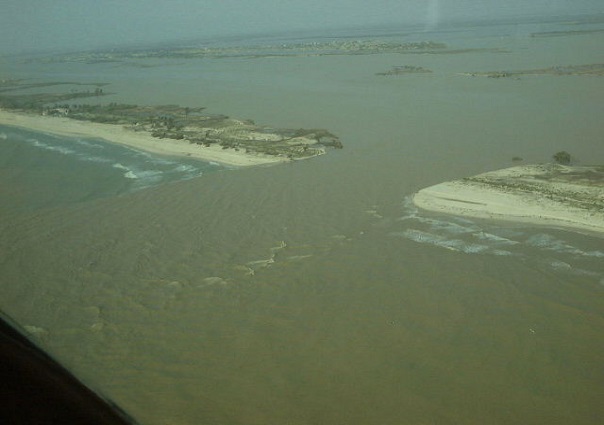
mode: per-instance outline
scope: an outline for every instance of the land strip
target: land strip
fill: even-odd
[[[604,76],[604,64],[588,64],[584,65],[553,66],[552,67],[526,70],[504,71],[471,72],[458,74],[460,75],[474,77],[501,78],[516,78],[521,76],[534,75],[575,76]]]
[[[438,184],[421,190],[414,195],[413,201],[420,208],[435,212],[479,218],[511,221],[566,228],[577,231],[604,234],[604,166],[583,167],[554,164],[520,166],[494,171],[463,179]]]
[[[161,154],[185,156],[237,166],[257,165],[303,159],[325,154],[328,148],[342,148],[342,144],[334,134],[322,129],[280,129],[259,125],[250,120],[241,120],[222,115],[203,113],[204,108],[193,108],[174,105],[144,106],[113,103],[105,104],[72,103],[93,96],[100,98],[108,94],[97,84],[94,90],[65,93],[22,93],[0,94],[0,123],[60,135],[103,138],[111,142],[123,144],[138,149]],[[32,83],[21,83],[16,80],[5,80],[4,89],[31,88]],[[44,83],[35,86],[56,86],[69,83]]]

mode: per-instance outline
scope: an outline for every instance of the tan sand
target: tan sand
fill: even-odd
[[[100,138],[110,142],[127,146],[135,149],[168,156],[182,156],[207,161],[212,161],[226,165],[235,166],[249,166],[278,163],[288,161],[288,158],[266,155],[250,154],[232,149],[223,149],[219,146],[213,146],[207,147],[180,140],[155,138],[146,132],[136,132],[119,125],[105,124],[74,120],[68,118],[16,113],[0,109],[0,124],[19,127],[52,134],[70,136],[93,138]]]
[[[470,178],[441,183],[421,190],[414,195],[413,202],[420,208],[431,211],[470,217],[503,220],[566,228],[577,231],[604,234],[604,167],[572,167],[551,164],[514,167],[482,174]]]

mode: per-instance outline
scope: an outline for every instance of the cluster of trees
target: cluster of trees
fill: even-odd
[[[571,156],[568,152],[564,151],[559,151],[553,155],[553,158],[556,163],[563,165],[569,165],[571,162]]]
[[[563,165],[568,165],[572,162],[572,158],[570,154],[568,152],[564,151],[560,151],[552,155],[552,159],[557,163]],[[523,161],[523,158],[518,156],[513,156],[512,161],[516,162]]]

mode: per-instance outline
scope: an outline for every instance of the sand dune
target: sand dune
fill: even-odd
[[[463,179],[438,184],[421,190],[413,196],[413,202],[420,208],[431,211],[471,217],[512,221],[567,228],[571,230],[604,233],[604,167],[573,167],[554,164],[520,166],[494,171]]]

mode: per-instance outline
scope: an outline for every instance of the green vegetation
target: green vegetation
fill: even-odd
[[[568,152],[564,151],[556,152],[553,156],[554,161],[559,164],[564,165],[569,165],[571,162],[571,156]]]
[[[503,193],[538,195],[559,204],[581,209],[587,212],[599,212],[604,211],[604,200],[601,196],[604,179],[604,167],[600,166],[582,167],[568,167],[561,164],[547,164],[539,166],[542,174],[528,174],[524,176],[507,177],[497,177],[489,173],[463,179],[466,183],[482,185]]]
[[[508,78],[513,77],[517,78],[521,76],[532,75],[574,76],[604,76],[604,64],[598,64],[577,65],[561,66],[555,66],[546,68],[510,71],[495,71],[481,72],[463,73],[460,75],[476,77],[499,78]]]
[[[121,125],[133,131],[147,133],[154,137],[162,139],[173,139],[205,146],[217,145],[225,149],[232,149],[250,154],[264,154],[293,159],[307,158],[325,153],[327,148],[341,149],[343,146],[338,137],[324,129],[278,129],[257,125],[252,120],[239,120],[223,115],[213,115],[203,114],[204,107],[195,108],[172,105],[144,106],[118,103],[98,104],[77,103],[73,101],[84,98],[108,96],[97,83],[94,90],[74,91],[67,93],[47,93],[25,94],[14,93],[23,88],[32,88],[31,84],[24,83],[20,80],[3,80],[0,93],[0,108],[22,112],[61,117],[77,120],[108,124]],[[40,83],[37,87],[55,86],[74,83]],[[11,95],[4,92],[11,91]]]
[[[417,66],[405,65],[403,66],[394,66],[390,71],[376,73],[376,75],[381,76],[392,76],[410,74],[429,73],[433,72],[429,69]]]

